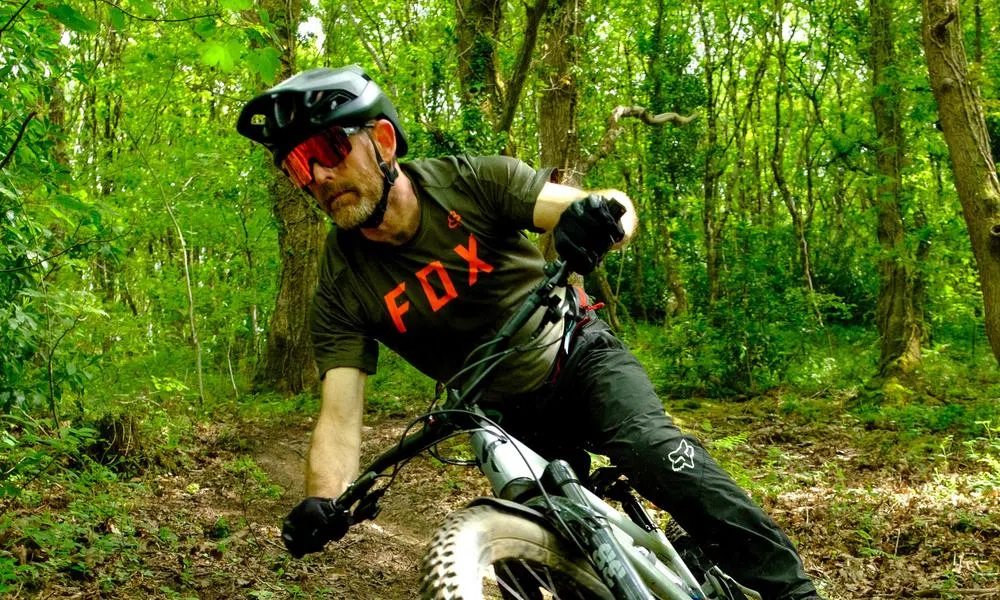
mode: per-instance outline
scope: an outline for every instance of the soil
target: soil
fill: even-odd
[[[383,511],[375,521],[362,524],[324,552],[297,561],[284,552],[279,537],[281,518],[303,497],[302,468],[311,423],[306,419],[292,423],[202,427],[183,461],[189,468],[157,476],[130,502],[128,524],[109,519],[103,526],[110,534],[131,538],[116,560],[103,560],[83,581],[65,577],[42,582],[39,590],[15,592],[11,598],[315,598],[397,600],[416,598],[419,587],[417,569],[425,545],[446,515],[489,491],[476,469],[446,466],[424,455],[414,460],[401,473],[383,502]],[[1000,497],[995,488],[977,488],[970,477],[975,465],[950,464],[947,469],[921,469],[901,461],[887,463],[850,421],[829,424],[778,421],[766,402],[736,415],[698,411],[674,415],[687,426],[710,418],[716,428],[702,437],[720,440],[731,434],[752,431],[721,460],[738,478],[758,479],[769,490],[768,478],[775,478],[774,492],[756,498],[797,543],[807,568],[829,600],[917,598],[1000,598],[1000,525],[991,515],[1000,514]],[[409,419],[398,416],[369,418],[363,436],[363,463],[398,440]]]

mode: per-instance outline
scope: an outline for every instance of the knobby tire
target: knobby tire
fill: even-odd
[[[474,506],[450,514],[432,539],[421,565],[421,598],[425,600],[533,600],[547,598],[558,600],[613,600],[613,596],[577,549],[552,532],[549,528],[524,517],[504,512],[490,506]]]

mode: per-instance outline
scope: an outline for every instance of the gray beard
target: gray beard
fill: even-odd
[[[339,229],[346,230],[356,229],[369,218],[374,211],[378,201],[370,200],[361,196],[358,203],[343,208],[335,212],[330,215]]]

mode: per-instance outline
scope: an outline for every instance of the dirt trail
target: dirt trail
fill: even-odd
[[[304,421],[202,427],[184,454],[184,468],[149,479],[130,502],[128,522],[111,519],[101,525],[101,535],[122,544],[117,554],[94,565],[88,578],[51,577],[29,594],[16,593],[13,598],[150,598],[251,599],[322,598],[353,600],[409,600],[418,596],[417,568],[426,543],[447,514],[488,491],[479,471],[443,465],[423,455],[404,468],[383,502],[383,511],[376,521],[362,524],[324,552],[296,561],[285,552],[279,540],[281,518],[303,497],[302,470],[310,424]],[[1000,520],[1000,496],[994,488],[983,489],[969,479],[975,465],[951,464],[948,471],[887,462],[869,444],[850,423],[784,425],[773,417],[714,416],[714,439],[749,430],[745,444],[718,454],[737,479],[749,478],[776,492],[760,498],[766,509],[798,543],[809,573],[818,579],[828,600],[919,598],[1000,598]],[[363,463],[397,440],[407,422],[401,417],[374,420],[363,434]],[[49,510],[58,511],[58,493],[53,493]],[[705,415],[695,413],[688,424],[701,422]]]
[[[427,542],[448,513],[462,506],[475,497],[489,492],[475,471],[437,465],[425,455],[415,459],[402,470],[382,503],[382,511],[377,519],[355,528],[340,542],[329,546],[326,552],[285,566],[289,573],[299,570],[302,577],[312,579],[307,585],[311,588],[317,578],[326,581],[329,597],[367,599],[413,599],[419,586],[417,568]],[[265,517],[276,523],[304,494],[302,470],[307,447],[308,427],[304,426],[266,433],[254,452],[254,460],[273,482],[281,486],[286,492]],[[402,419],[388,419],[362,430],[362,465],[397,441],[408,421]],[[272,529],[277,540],[277,525]]]

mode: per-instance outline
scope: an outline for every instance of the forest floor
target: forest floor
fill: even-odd
[[[96,549],[99,540],[117,539],[64,568],[32,571],[33,576],[11,586],[8,598],[314,598],[398,600],[416,598],[417,568],[424,546],[445,515],[488,491],[477,470],[444,465],[428,457],[417,458],[402,473],[387,496],[379,519],[355,528],[341,541],[303,560],[293,560],[279,544],[280,520],[303,496],[301,471],[311,422],[307,416],[268,419],[252,418],[199,427],[181,450],[184,468],[131,480],[134,490],[84,535]],[[807,410],[782,411],[775,397],[764,397],[739,404],[690,401],[670,410],[681,425],[705,439],[710,449],[795,540],[809,573],[829,600],[916,598],[1000,598],[1000,480],[984,486],[983,469],[968,445],[952,444],[949,438],[926,442],[924,451],[902,450],[899,433],[864,427],[840,407],[842,399],[824,398]],[[406,427],[408,414],[367,415],[362,452],[368,458],[392,444]],[[0,531],[0,549],[6,543],[23,564],[39,563],[57,552],[17,537],[16,530]],[[81,500],[56,487],[35,507],[18,509],[63,518]]]

